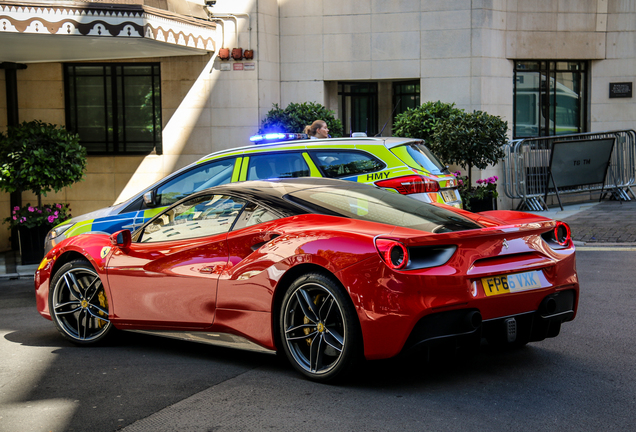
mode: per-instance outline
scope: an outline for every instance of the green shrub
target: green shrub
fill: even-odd
[[[507,123],[497,116],[490,115],[482,111],[475,111],[471,113],[467,113],[462,110],[461,114],[451,116],[436,126],[429,143],[429,149],[446,163],[459,165],[466,169],[471,184],[471,172],[472,166],[483,170],[489,165],[496,165],[504,156],[503,146],[507,141]]]
[[[38,198],[38,207],[42,207],[41,197],[51,191],[58,191],[82,179],[86,168],[86,149],[79,144],[79,136],[69,132],[63,128],[36,120],[9,127],[6,134],[0,133],[0,189],[9,192],[32,191]]]
[[[302,133],[305,127],[317,120],[322,120],[326,122],[332,137],[341,137],[343,134],[343,127],[341,121],[334,117],[334,112],[325,108],[323,105],[313,102],[306,102],[304,103],[291,103],[284,109],[280,108],[277,104],[273,104],[273,108],[268,113],[261,123],[259,133],[279,132],[296,133]]]
[[[507,123],[497,116],[490,115],[482,111],[467,113],[462,109],[456,108],[454,103],[427,102],[417,108],[408,110],[398,115],[393,129],[393,135],[424,139],[427,146],[432,152],[446,164],[456,164],[467,170],[469,186],[471,185],[471,172],[472,166],[483,170],[490,164],[496,164],[504,155],[502,148],[507,141]]]
[[[444,103],[440,101],[432,102],[429,101],[414,109],[408,109],[404,112],[397,115],[393,127],[393,136],[416,138],[424,139],[428,144],[435,129],[440,123],[446,120],[451,116],[460,114],[463,110],[456,108],[454,103]]]

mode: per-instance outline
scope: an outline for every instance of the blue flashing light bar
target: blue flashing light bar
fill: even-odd
[[[256,144],[264,144],[295,140],[299,140],[308,139],[308,135],[300,133],[269,133],[265,134],[261,134],[255,135],[250,137],[250,141]]]

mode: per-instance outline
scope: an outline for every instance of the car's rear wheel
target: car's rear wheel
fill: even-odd
[[[299,278],[291,284],[283,300],[280,316],[280,334],[285,354],[292,365],[304,375],[316,381],[328,381],[345,375],[361,357],[361,349],[362,343],[357,316],[345,291],[337,281],[328,276],[316,272]]]
[[[79,345],[93,344],[104,340],[112,329],[112,325],[108,318],[108,300],[99,276],[88,262],[81,260],[74,260],[62,266],[55,274],[51,281],[49,293],[49,305],[51,316],[58,330],[67,339]]]

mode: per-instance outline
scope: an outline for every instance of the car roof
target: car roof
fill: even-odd
[[[272,151],[279,150],[286,150],[290,147],[297,149],[304,147],[310,150],[314,148],[325,148],[332,145],[334,146],[342,144],[357,145],[367,145],[372,144],[383,145],[389,149],[401,145],[412,142],[422,142],[422,139],[413,138],[391,137],[343,137],[339,138],[313,139],[295,140],[264,144],[253,144],[215,152],[202,157],[197,162],[220,156],[237,152],[250,151],[255,149],[259,149]]]

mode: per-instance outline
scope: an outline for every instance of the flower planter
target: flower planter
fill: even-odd
[[[479,212],[492,210],[496,210],[497,206],[496,199],[492,197],[487,197],[485,198],[470,198],[469,203],[471,213],[472,212]]]
[[[35,264],[39,264],[44,256],[44,241],[47,234],[50,229],[48,226],[41,226],[30,228],[22,226],[18,228],[18,235],[20,248],[21,260],[21,265]]]

